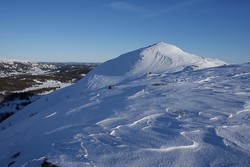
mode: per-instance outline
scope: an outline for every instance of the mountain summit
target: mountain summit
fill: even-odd
[[[118,83],[126,79],[136,78],[151,73],[171,73],[180,71],[185,70],[192,70],[225,65],[226,63],[222,61],[215,59],[208,59],[197,56],[193,54],[186,53],[177,47],[173,45],[167,44],[163,42],[161,42],[130,52],[124,54],[114,59],[108,61],[102,64],[97,68],[90,72],[84,81],[87,86],[90,89],[95,89]],[[85,82],[87,78],[88,82]]]

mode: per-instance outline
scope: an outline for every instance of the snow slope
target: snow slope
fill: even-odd
[[[250,63],[207,68],[206,67],[217,66],[225,63],[215,60],[209,60],[185,53],[174,46],[162,43],[161,43],[126,54],[102,64],[92,71],[78,83],[45,96],[0,124],[0,128],[6,127],[0,131],[0,166],[21,166],[30,167],[39,166],[44,158],[60,166],[171,166],[250,166],[250,160],[250,68]],[[116,84],[112,89],[108,89],[108,84]]]

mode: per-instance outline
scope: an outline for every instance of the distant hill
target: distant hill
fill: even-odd
[[[90,68],[94,67],[100,63],[83,63],[75,62],[77,63],[69,62],[71,63],[65,62],[66,63],[48,62],[40,62],[22,61],[16,60],[0,59],[0,77],[6,77],[11,76],[24,74],[27,75],[38,75],[53,74],[59,72],[64,72],[61,70],[70,68],[73,69],[73,68],[78,69],[78,67],[82,69],[83,69],[84,66],[86,68],[85,71],[80,71],[77,73],[85,73],[89,70],[87,69]]]
[[[41,85],[46,82],[51,81],[65,83],[70,83],[74,82],[79,79],[86,74],[98,64],[92,63],[46,63],[34,62],[24,61],[0,59],[0,91],[3,95],[9,92],[22,91],[28,89],[32,87]]]
[[[74,83],[86,75],[87,73],[98,65],[98,63],[47,63],[12,60],[1,59],[0,62],[0,114],[10,113],[14,113],[21,109],[27,105],[38,99],[40,95],[49,93],[56,90],[70,85]]]

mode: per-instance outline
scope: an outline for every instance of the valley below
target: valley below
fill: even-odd
[[[0,122],[7,118],[11,115],[15,113],[38,99],[42,96],[52,92],[59,89],[66,87],[73,84],[79,80],[87,74],[87,73],[98,65],[98,63],[38,63],[25,61],[11,60],[2,60],[0,63],[0,74],[1,72],[0,80]]]

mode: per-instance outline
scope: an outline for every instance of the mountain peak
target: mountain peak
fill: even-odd
[[[174,45],[170,44],[160,41],[161,42],[158,42],[149,46],[148,48],[159,48],[157,49],[161,48],[165,48],[171,50],[179,50],[183,51],[181,49]]]
[[[169,45],[174,46],[174,45],[166,43],[162,41],[158,41],[160,42],[155,43],[149,46],[163,46],[166,45],[164,46]]]
[[[166,43],[161,41],[161,42],[156,43],[145,48],[147,50],[149,49],[150,50],[158,52],[162,52],[165,55],[180,55],[184,53],[185,53],[185,52],[176,46],[171,44]]]
[[[144,76],[149,73],[170,73],[184,70],[185,69],[199,69],[224,65],[225,63],[221,61],[210,59],[205,59],[196,55],[184,52],[179,48],[173,45],[162,42],[158,42],[158,43],[133,51],[124,54],[114,59],[108,61],[102,64],[95,69],[85,78],[88,79],[87,86],[88,88],[93,89],[104,87],[108,85],[116,84],[127,79],[135,78]]]

